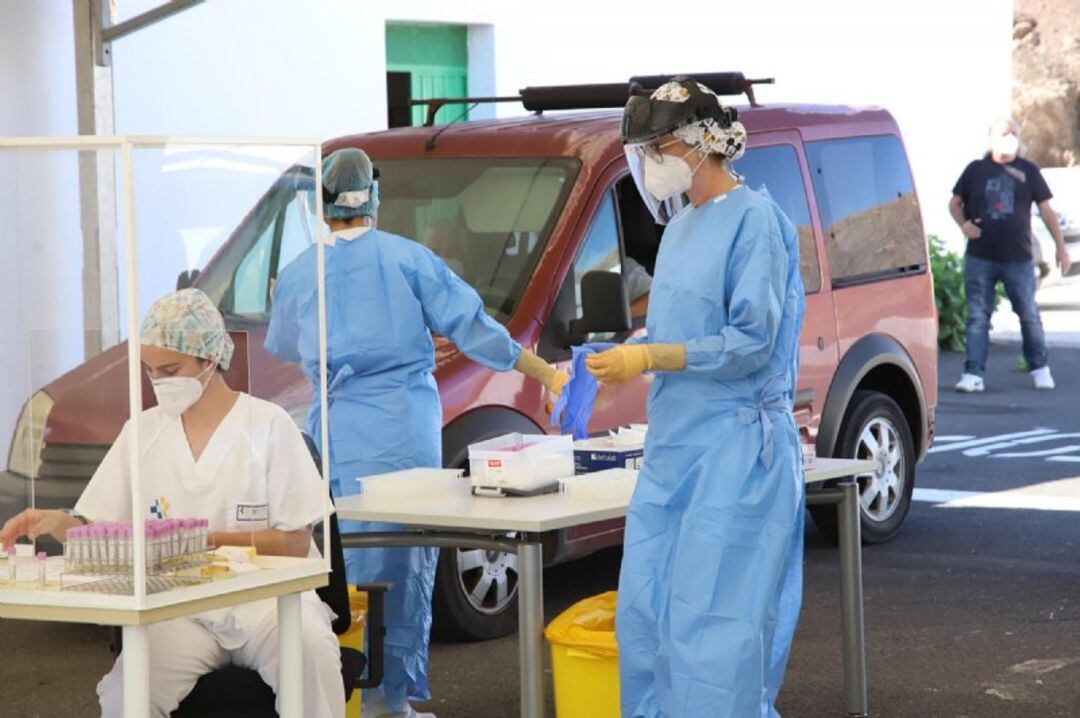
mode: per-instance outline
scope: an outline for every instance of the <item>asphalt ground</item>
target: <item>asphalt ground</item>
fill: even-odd
[[[962,356],[942,355],[938,427],[940,441],[917,473],[918,498],[896,540],[863,551],[871,714],[883,717],[1015,718],[1080,716],[1080,412],[1077,408],[1080,379],[1080,348],[1055,347],[1051,358],[1058,390],[1035,393],[1028,377],[1017,370],[1019,345],[999,342],[992,349],[986,394],[961,396],[950,390],[962,367]],[[106,631],[96,627],[4,621],[0,623],[0,717],[97,715],[94,685],[111,664]],[[787,718],[822,718],[841,715],[841,666],[837,552],[808,521],[804,607],[778,709]],[[517,642],[512,637],[483,643],[432,645],[431,684],[435,699],[425,706],[442,718],[510,718],[517,715]],[[620,555],[616,550],[545,571],[546,612],[549,620],[578,599],[616,587]]]

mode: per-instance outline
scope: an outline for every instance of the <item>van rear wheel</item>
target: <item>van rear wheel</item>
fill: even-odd
[[[916,457],[912,433],[902,410],[892,398],[880,392],[858,391],[854,395],[843,422],[834,456],[838,457],[877,460],[880,466],[875,471],[857,476],[861,501],[861,530],[863,542],[869,544],[886,542],[896,535],[909,510],[914,486]],[[834,542],[838,540],[837,509],[836,505],[810,506],[810,512],[816,526]]]
[[[440,640],[459,641],[484,641],[508,635],[517,630],[518,577],[517,554],[479,549],[444,549],[440,551],[433,601],[433,635]]]

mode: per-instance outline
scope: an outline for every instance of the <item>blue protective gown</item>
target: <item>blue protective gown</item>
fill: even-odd
[[[429,330],[448,336],[465,355],[495,371],[512,369],[522,349],[501,326],[485,313],[482,299],[437,256],[417,242],[374,229],[351,240],[338,239],[333,246],[325,246],[331,493],[336,497],[360,492],[356,478],[418,467],[442,467],[440,398],[434,378],[434,345]],[[400,710],[406,700],[429,700],[427,669],[432,593],[438,553],[434,548],[349,549],[344,553],[349,583],[384,581],[394,585],[386,601],[386,669],[381,689],[393,709]],[[299,362],[316,391],[306,427],[312,437],[320,437],[318,313],[315,246],[300,254],[279,276],[274,291],[271,322],[265,348],[283,360]],[[401,530],[401,526],[369,522],[341,521],[341,532]]]
[[[804,490],[799,434],[791,412],[804,301],[795,229],[770,199],[741,186],[718,199],[683,212],[668,225],[660,245],[647,320],[649,342],[686,344],[688,362],[683,372],[657,373],[650,392],[645,460],[627,517],[617,615],[623,718],[687,717],[739,718],[779,716],[772,705],[779,690],[801,603]]]

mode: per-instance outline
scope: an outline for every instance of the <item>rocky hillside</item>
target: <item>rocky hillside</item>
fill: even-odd
[[[1026,155],[1044,167],[1080,165],[1080,0],[1015,0],[1013,70],[1013,113],[1022,126],[1022,137]]]

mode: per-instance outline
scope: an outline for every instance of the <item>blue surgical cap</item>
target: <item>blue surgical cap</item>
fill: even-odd
[[[323,209],[324,216],[328,218],[346,220],[358,217],[376,217],[379,205],[378,184],[374,177],[374,168],[368,155],[360,149],[352,148],[344,148],[333,153],[323,162],[322,183],[328,196]]]

